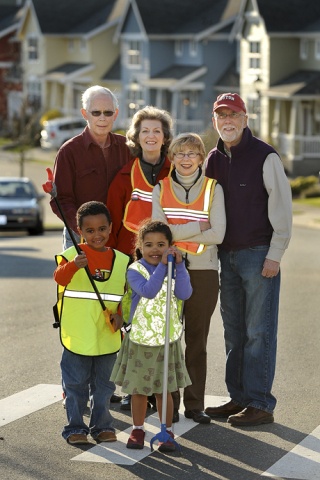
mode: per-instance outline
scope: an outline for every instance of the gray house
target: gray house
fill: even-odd
[[[115,41],[120,43],[120,59],[105,76],[104,80],[115,80],[114,75],[120,75],[122,85],[122,92],[120,114],[120,122],[126,127],[135,111],[146,105],[151,104],[169,111],[175,120],[175,132],[187,131],[204,132],[211,122],[212,104],[217,94],[216,85],[229,78],[236,78],[236,90],[239,82],[236,72],[237,43],[232,33],[240,5],[240,0],[162,0],[158,3],[147,0],[129,0],[115,35]]]
[[[242,0],[238,19],[234,31],[240,41],[240,91],[246,102],[249,110],[249,124],[258,135],[275,146],[281,155],[286,169],[293,176],[299,175],[318,174],[320,167],[320,2],[312,0]]]

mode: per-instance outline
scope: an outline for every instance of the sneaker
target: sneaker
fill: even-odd
[[[159,442],[158,451],[159,451],[163,453],[170,452],[174,452],[176,448],[173,442],[172,443],[169,439],[165,442]],[[167,429],[167,432],[170,436],[173,440],[174,439],[174,435],[172,431],[168,431]]]
[[[131,395],[129,394],[125,396],[124,396],[121,401],[120,408],[122,410],[127,410],[125,411],[131,410]]]
[[[145,432],[141,429],[133,429],[128,439],[126,447],[130,449],[143,449],[144,445]]]
[[[96,442],[112,442],[117,441],[117,438],[114,432],[110,431],[103,431],[99,433],[95,439]]]
[[[115,393],[111,396],[110,401],[112,403],[119,403],[121,402],[123,397],[122,396]]]
[[[89,442],[87,438],[87,435],[85,434],[75,433],[77,434],[72,434],[67,438],[67,442],[70,444],[88,444]]]
[[[176,423],[179,422],[180,417],[179,416],[179,411],[176,409],[174,409],[172,421],[172,423]]]

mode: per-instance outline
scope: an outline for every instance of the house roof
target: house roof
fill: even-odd
[[[297,71],[276,84],[271,86],[268,90],[267,94],[270,96],[286,97],[290,98],[293,96],[314,96],[312,95],[320,96],[320,71]]]
[[[54,2],[54,6],[52,0],[32,0],[37,17],[42,33],[47,34],[85,34],[107,23],[110,14],[115,4],[116,0],[93,0],[87,1],[69,0]]]
[[[2,6],[0,2],[0,37],[2,37],[1,32],[9,31],[9,30],[17,28],[18,25],[20,21],[22,12],[22,7],[20,6],[3,5]]]
[[[196,66],[194,66],[186,65],[188,66],[178,65],[172,65],[164,70],[157,74],[152,76],[151,78],[164,79],[172,79],[179,80],[192,73],[200,67]]]
[[[174,34],[197,33],[232,18],[238,13],[241,1],[236,0],[162,0],[157,2],[148,0],[134,0],[137,5],[143,23],[147,34]]]
[[[278,32],[282,33],[289,32],[307,32],[314,31],[319,33],[319,22],[315,22],[315,19],[320,19],[320,2],[315,0],[257,0],[259,11],[264,20],[268,32]]]
[[[75,77],[79,76],[93,69],[93,65],[90,63],[65,63],[51,69],[46,72],[46,77],[47,79],[51,78],[59,81],[63,81],[67,77],[71,75]]]
[[[121,77],[121,68],[120,57],[118,57],[118,58],[114,63],[102,76],[102,80],[109,81],[120,81]]]
[[[234,92],[239,92],[240,86],[240,75],[236,67],[236,63],[235,60],[219,78],[215,83],[214,89],[219,90],[225,91],[225,87],[232,88]]]

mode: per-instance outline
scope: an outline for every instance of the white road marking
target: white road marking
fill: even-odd
[[[307,480],[320,480],[320,426],[319,426],[299,444],[296,446],[265,472],[261,475],[268,477],[279,477],[284,479]]]
[[[262,474],[264,477],[301,480],[320,480],[320,425],[298,445]],[[123,465],[132,465],[140,461],[151,453],[150,446],[151,439],[160,432],[159,416],[155,413],[147,417],[145,424],[146,431],[145,446],[143,450],[131,450],[126,448],[126,443],[131,431],[131,427],[117,434],[118,441],[113,443],[102,443],[72,458],[71,460],[78,461],[108,463]],[[40,384],[0,400],[0,427],[12,422],[62,400],[62,390],[61,385]],[[183,414],[183,406],[180,410],[180,421],[173,425],[175,436],[179,444],[178,438],[199,424],[185,418]],[[205,396],[205,405],[217,405],[228,400],[228,397],[212,396]],[[154,441],[153,448],[157,449],[158,440]]]
[[[151,453],[150,442],[153,437],[160,432],[160,425],[157,413],[154,413],[146,418],[145,425],[146,432],[144,449],[140,450],[132,450],[125,447],[132,428],[131,427],[121,432],[117,433],[117,442],[107,443],[101,443],[73,458],[70,460],[100,463],[111,463],[121,465],[133,465],[143,459]],[[180,421],[172,425],[177,443],[179,442],[177,438],[198,425],[197,423],[190,419],[186,419],[183,414],[184,408],[180,406]],[[205,396],[205,405],[217,405],[229,399],[225,397],[211,396]],[[153,444],[154,451],[158,446],[158,440],[155,440]]]
[[[52,404],[62,400],[62,389],[61,385],[39,384],[38,385],[10,396],[1,400],[0,401],[0,427],[19,419],[27,415],[35,412]]]

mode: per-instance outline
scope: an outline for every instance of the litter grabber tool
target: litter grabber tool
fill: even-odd
[[[82,250],[77,243],[72,230],[69,226],[60,204],[57,198],[57,191],[56,186],[53,180],[53,173],[49,167],[45,170],[47,171],[48,179],[46,183],[42,185],[43,189],[45,193],[49,193],[54,200],[66,228],[69,234],[75,248],[78,254],[81,254]],[[102,299],[99,291],[93,279],[89,270],[88,266],[86,266],[85,270],[91,285],[95,293],[103,311],[106,321],[112,332],[115,332],[110,316],[110,312],[106,307]]]
[[[162,412],[161,419],[162,417],[161,429],[159,433],[152,437],[150,444],[151,451],[153,451],[153,443],[157,440],[164,443],[168,441],[173,442],[181,453],[181,448],[179,444],[171,437],[167,431],[166,425],[167,403],[168,372],[169,351],[170,333],[170,314],[171,306],[172,288],[173,266],[173,255],[169,253],[168,258],[167,288],[166,303],[166,325],[165,334],[164,357],[163,383],[162,398]]]

